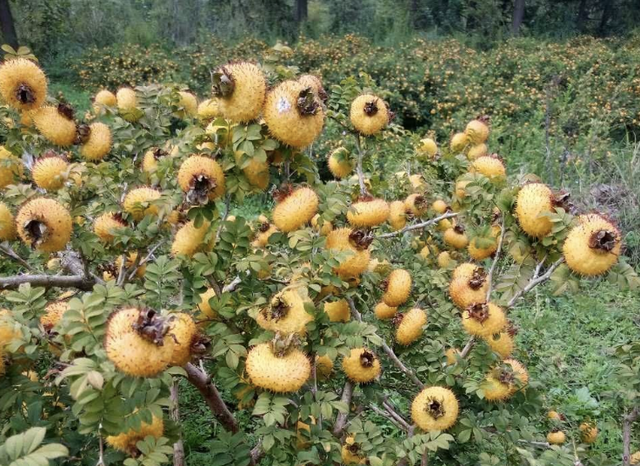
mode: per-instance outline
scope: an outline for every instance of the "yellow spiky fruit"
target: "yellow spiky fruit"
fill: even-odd
[[[94,227],[94,232],[103,242],[110,242],[114,240],[114,230],[120,229],[126,227],[126,223],[122,218],[120,214],[112,212],[108,212],[101,215],[95,220]]]
[[[481,120],[471,120],[467,125],[465,129],[465,133],[471,143],[476,145],[484,143],[488,139],[489,133],[489,128],[485,122]]]
[[[286,233],[297,230],[308,222],[316,215],[319,203],[318,195],[310,188],[306,187],[298,187],[289,194],[285,194],[283,199],[281,199],[275,207],[273,213],[273,219],[274,223],[279,230]]]
[[[490,302],[488,303],[475,303],[470,305],[462,314],[462,321],[463,327],[468,334],[488,339],[493,335],[497,334],[503,331],[507,324],[506,316],[502,308]]]
[[[117,104],[117,100],[116,95],[109,91],[110,90],[103,89],[96,94],[94,98],[94,109],[102,104],[102,106],[115,107]]]
[[[458,225],[451,228],[449,228],[444,232],[443,239],[446,244],[456,249],[462,249],[466,248],[469,243],[468,238],[463,227]]]
[[[163,436],[164,430],[164,424],[163,419],[152,415],[152,423],[141,422],[139,429],[132,429],[114,436],[106,436],[106,443],[115,449],[137,456],[139,452],[136,446],[137,442],[144,440],[148,435],[157,439]]]
[[[264,119],[273,137],[292,147],[301,149],[310,145],[321,133],[324,123],[324,111],[321,103],[312,90],[295,81],[284,81],[268,93],[264,109]]]
[[[119,113],[124,120],[131,122],[136,122],[142,117],[143,113],[138,107],[138,99],[135,90],[125,87],[118,90],[116,94],[117,108],[118,106]]]
[[[436,143],[433,139],[429,138],[425,138],[421,140],[419,145],[417,149],[418,154],[422,155],[426,155],[427,157],[432,158],[438,153],[438,147]]]
[[[311,88],[316,96],[322,101],[327,101],[328,96],[323,86],[321,78],[317,76],[309,74],[307,74],[299,77],[297,81],[305,87]]]
[[[621,253],[622,242],[620,232],[614,224],[598,214],[589,214],[578,217],[578,225],[572,228],[566,238],[563,247],[564,258],[569,268],[576,273],[586,276],[597,276],[606,273],[612,266],[616,264]]]
[[[485,143],[481,143],[470,147],[467,154],[468,159],[473,161],[480,157],[488,155],[488,148],[486,144]]]
[[[136,262],[138,256],[138,252],[129,252],[126,257],[125,265],[126,269],[131,269]],[[142,264],[137,267],[136,272],[136,277],[140,278],[144,277],[146,270],[146,264]],[[122,265],[122,256],[118,256],[115,261],[115,268],[119,271]]]
[[[191,316],[185,313],[180,313],[172,315],[171,329],[168,337],[173,339],[173,350],[169,365],[176,366],[183,366],[191,360],[192,354],[192,345],[198,336],[198,330],[196,325]]]
[[[131,215],[134,220],[139,221],[143,219],[146,215],[157,216],[158,214],[158,206],[150,203],[157,200],[161,197],[160,191],[150,187],[140,187],[129,191],[125,197],[123,203],[124,210]]]
[[[45,310],[45,314],[42,315],[39,320],[46,332],[50,332],[61,320],[64,314],[69,308],[68,302],[64,301],[55,301],[46,305]]]
[[[513,339],[509,333],[504,331],[497,334],[490,336],[486,337],[485,340],[493,351],[499,355],[502,359],[506,359],[510,357],[513,352],[514,348],[514,343]]]
[[[388,203],[382,199],[369,197],[365,197],[352,204],[347,213],[347,220],[352,226],[359,227],[371,227],[379,225],[383,223],[388,219],[390,210]]]
[[[455,195],[460,199],[461,199],[465,198],[467,194],[466,191],[466,186],[471,182],[467,180],[458,180],[455,185]]]
[[[264,248],[268,243],[270,236],[278,231],[275,225],[271,224],[267,221],[260,224],[258,233],[252,243],[253,247],[258,248]]]
[[[355,231],[348,228],[340,228],[333,231],[327,235],[326,244],[327,249],[337,252],[348,252],[352,254],[338,266],[334,270],[337,275],[344,279],[352,278],[360,276],[368,267],[370,259],[370,253],[368,250],[368,244],[362,242],[358,230]]]
[[[112,143],[112,137],[110,127],[103,123],[98,122],[90,124],[89,128],[90,132],[88,138],[81,147],[80,150],[81,155],[88,161],[96,161],[101,160],[108,154],[111,149]]]
[[[566,434],[563,432],[559,430],[555,430],[550,432],[547,435],[547,440],[549,444],[554,445],[560,445],[566,442]]]
[[[17,58],[13,59],[7,59],[0,67],[0,93],[4,101],[9,105],[19,111],[28,111],[36,109],[42,106],[45,100],[47,92],[47,80],[43,71],[32,61],[22,58]]]
[[[552,410],[547,413],[547,417],[549,420],[560,421],[562,420],[562,416],[557,412],[553,410]]]
[[[37,186],[48,191],[56,191],[63,187],[66,178],[65,175],[70,165],[61,157],[53,155],[49,156],[46,155],[37,160],[33,167],[32,172],[33,180]]]
[[[393,307],[389,306],[382,301],[375,306],[374,311],[375,314],[378,319],[385,320],[390,319],[396,316],[398,309],[397,307]]]
[[[22,338],[22,334],[18,327],[16,322],[13,317],[12,313],[7,309],[0,309],[0,351],[15,340]]]
[[[198,112],[198,104],[197,99],[195,95],[189,92],[185,91],[179,91],[180,99],[177,106],[184,108],[177,112],[177,116],[182,119],[187,118],[195,117]]]
[[[3,146],[0,146],[0,189],[4,189],[8,185],[12,184],[23,176],[23,165],[21,160],[10,152]]]
[[[72,227],[72,220],[68,210],[56,200],[43,198],[36,198],[24,204],[20,209],[16,217],[16,223],[18,234],[25,243],[41,251],[50,253],[59,251],[65,248],[71,237]]]
[[[262,191],[265,191],[269,185],[270,179],[269,165],[267,161],[263,162],[253,157],[243,169],[242,169],[250,185],[255,187]]]
[[[218,99],[206,99],[199,104],[197,110],[197,116],[202,120],[206,121],[215,119],[221,115],[220,107]]]
[[[332,152],[328,158],[328,167],[333,176],[338,179],[346,178],[352,173],[354,166],[353,161],[349,157],[349,153],[347,149],[343,147],[339,147]]]
[[[380,98],[374,95],[368,94],[358,96],[352,103],[350,110],[350,120],[356,131],[366,136],[375,135],[388,125],[391,119],[391,114],[386,103]]]
[[[315,360],[317,376],[320,380],[325,380],[329,379],[333,371],[334,367],[334,362],[330,357],[326,355],[320,356],[316,355],[316,360]]]
[[[457,399],[452,391],[444,387],[434,386],[423,389],[415,398],[412,403],[411,410],[412,419],[417,426],[422,430],[426,432],[437,431],[445,431],[452,427],[457,421],[459,410],[459,405]]]
[[[595,442],[598,435],[598,431],[597,427],[594,423],[590,422],[584,422],[580,424],[579,429],[581,433],[581,441],[587,444],[591,444]]]
[[[214,76],[213,94],[217,101],[220,113],[227,119],[237,123],[244,123],[258,118],[263,108],[267,87],[266,79],[261,69],[255,65],[244,61],[223,66],[217,69]]]
[[[386,280],[386,287],[385,292],[382,297],[382,301],[389,306],[396,307],[406,302],[411,292],[412,282],[411,276],[408,271],[401,269],[396,269],[390,273]]]
[[[11,241],[15,239],[17,232],[13,215],[5,203],[0,202],[0,241]]]
[[[420,217],[426,214],[428,209],[428,202],[426,198],[422,194],[414,193],[408,196],[404,202],[406,211],[410,213],[416,217]]]
[[[178,182],[182,190],[187,196],[187,201],[191,203],[205,203],[209,200],[214,200],[222,196],[225,191],[225,175],[220,165],[214,159],[204,156],[196,155],[192,155],[182,163],[178,172]]]
[[[292,393],[297,391],[301,388],[311,375],[311,364],[307,355],[295,348],[291,348],[281,353],[274,351],[269,343],[263,343],[256,346],[249,351],[246,361],[246,371],[252,383],[257,386],[278,393]]]
[[[424,246],[423,246],[419,253],[420,257],[421,257],[424,259],[428,259],[431,255],[431,250],[429,246],[430,245],[426,245]]]
[[[40,134],[52,143],[58,146],[65,147],[72,145],[76,138],[76,133],[77,129],[72,117],[60,110],[61,106],[58,107],[46,106],[33,111],[32,116],[35,125]]]
[[[306,334],[306,325],[313,320],[313,316],[305,311],[305,304],[309,302],[307,288],[291,288],[284,290],[273,297],[269,305],[261,310],[256,317],[256,321],[258,325],[266,330],[288,334],[296,333],[302,335]]]
[[[159,159],[168,155],[167,152],[159,148],[152,148],[146,152],[143,158],[141,168],[146,173],[152,173],[156,171],[158,166],[158,161]]]
[[[479,267],[471,278],[462,277],[452,279],[449,288],[449,293],[454,303],[462,310],[473,304],[486,302],[486,295],[488,288],[488,282],[486,278],[486,273]]]
[[[456,279],[461,278],[469,279],[473,276],[477,269],[480,269],[482,272],[482,268],[477,265],[473,263],[467,262],[469,263],[463,263],[457,266],[454,270],[452,274],[452,279]]]
[[[345,374],[351,381],[358,383],[370,383],[381,375],[381,366],[380,362],[375,354],[366,348],[355,348],[350,351],[349,356],[344,357],[342,363],[342,367]]]
[[[450,146],[451,152],[458,154],[464,152],[467,147],[469,143],[468,136],[464,133],[460,132],[453,135],[450,141]]]
[[[483,175],[493,182],[503,181],[506,177],[506,169],[504,164],[500,158],[495,155],[485,155],[487,156],[482,156],[473,161],[470,167],[470,173],[479,173]]]
[[[453,347],[446,350],[445,353],[447,365],[452,365],[456,363],[458,359],[457,358],[460,353],[459,349]]]
[[[439,214],[444,214],[449,208],[449,207],[445,201],[441,199],[437,199],[437,200],[433,202],[432,206],[433,210],[437,212]]]
[[[217,318],[218,314],[211,306],[209,302],[210,299],[216,296],[216,292],[213,288],[208,288],[204,293],[199,294],[200,302],[198,303],[198,307],[200,311],[206,319],[213,319]]]
[[[631,465],[635,465],[640,464],[640,451],[638,451],[631,455],[630,462]]]
[[[348,322],[351,316],[348,302],[344,298],[336,301],[324,303],[324,310],[329,317],[331,322]]]
[[[175,235],[174,239],[171,246],[171,254],[174,256],[182,255],[187,257],[191,257],[198,252],[210,249],[210,245],[205,242],[205,237],[210,227],[210,223],[205,221],[198,227],[195,226],[195,222],[192,220],[179,228]]]
[[[405,202],[401,201],[394,201],[389,204],[389,215],[388,219],[391,226],[394,231],[400,230],[406,226],[406,220],[407,222],[406,213],[406,207]]]
[[[523,231],[534,238],[541,238],[548,235],[551,231],[553,225],[550,219],[543,214],[554,212],[554,199],[552,191],[542,183],[529,183],[524,186],[520,190],[516,198],[516,204],[515,213],[519,224]]]
[[[440,268],[447,268],[452,263],[452,259],[449,252],[445,251],[439,253],[437,259],[437,263]]]
[[[486,400],[493,401],[502,401],[510,397],[527,386],[529,378],[526,368],[519,362],[513,359],[505,359],[501,366],[494,368],[487,376],[481,385]]]
[[[312,218],[311,223],[312,227],[322,236],[326,236],[333,230],[333,226],[331,222],[326,220],[322,220],[322,226],[320,223],[321,218],[319,214],[317,214]]]
[[[468,251],[471,258],[477,261],[481,261],[493,255],[497,249],[498,245],[497,239],[500,235],[501,230],[499,226],[495,225],[491,227],[491,238],[494,242],[487,246],[480,247],[480,241],[477,237],[472,239],[468,247]],[[485,242],[489,239],[483,239]]]
[[[424,310],[417,308],[413,308],[402,315],[402,318],[396,330],[396,340],[399,344],[407,346],[414,342],[422,336],[423,332],[423,328],[427,322],[427,314]]]
[[[174,339],[165,333],[170,329],[168,323],[152,311],[135,308],[125,308],[114,311],[109,317],[104,340],[104,345],[108,359],[113,362],[118,370],[133,377],[155,377],[167,368],[171,360],[174,347]]]
[[[341,456],[342,464],[347,465],[351,465],[355,464],[362,465],[367,464],[368,461],[364,454],[361,450],[359,445],[355,442],[355,438],[352,434],[345,439],[345,443],[341,449]]]
[[[424,180],[421,174],[415,174],[410,176],[409,177],[409,181],[411,185],[413,191],[417,193],[422,192],[423,192],[427,189],[427,185]]]

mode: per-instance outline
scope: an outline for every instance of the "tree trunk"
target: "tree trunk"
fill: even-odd
[[[577,28],[579,32],[584,33],[586,30],[586,24],[588,15],[587,8],[587,0],[581,0],[579,5],[577,21]]]
[[[298,25],[307,20],[308,14],[308,0],[295,0],[295,12],[294,10],[295,17],[295,21]]]
[[[0,28],[2,32],[4,43],[8,44],[15,49],[17,49],[19,45],[14,22],[9,3],[9,0],[0,0]]]
[[[525,0],[515,0],[514,5],[513,17],[512,22],[512,32],[513,36],[518,36],[520,31],[521,26],[523,22],[525,10]]]
[[[614,0],[603,0],[602,11],[602,15],[598,30],[598,35],[602,36],[606,35],[607,30],[607,26],[613,14],[614,4]]]

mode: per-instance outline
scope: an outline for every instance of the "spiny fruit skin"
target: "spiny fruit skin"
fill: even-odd
[[[108,212],[101,215],[95,220],[94,227],[94,232],[103,242],[110,242],[114,240],[113,230],[126,227],[126,222],[117,214],[113,212]]]
[[[408,271],[401,269],[396,269],[391,272],[387,278],[387,285],[385,293],[382,297],[382,301],[386,304],[392,307],[396,307],[406,302],[411,291],[412,279]]]
[[[64,313],[69,307],[67,301],[56,301],[48,304],[45,308],[45,314],[42,315],[39,320],[41,325],[44,327],[45,331],[49,332],[60,322],[62,318]]]
[[[328,159],[328,167],[333,176],[338,179],[345,178],[351,174],[354,168],[352,159],[350,161],[348,150],[342,147],[340,147],[332,151]]]
[[[399,344],[407,346],[416,341],[423,333],[423,328],[427,321],[427,313],[423,310],[418,308],[414,308],[402,315],[402,319],[396,331],[396,340]]]
[[[208,99],[201,102],[198,106],[197,111],[197,115],[200,119],[205,120],[212,120],[220,116],[221,116],[220,105],[218,99]]]
[[[467,262],[468,263],[463,263],[457,266],[454,270],[452,274],[452,279],[464,278],[469,279],[473,276],[474,272],[478,269],[483,269],[477,265],[473,263]]]
[[[217,98],[220,112],[225,118],[236,123],[244,123],[256,119],[261,114],[267,88],[266,79],[261,69],[257,66],[253,64],[244,62],[225,65],[216,71],[224,76],[230,78],[233,83],[233,87],[230,93],[224,92],[219,95],[214,94]]]
[[[497,239],[500,235],[501,230],[499,226],[495,225],[491,229],[491,235],[494,240],[493,244],[487,247],[478,247],[479,242],[477,238],[473,238],[470,242],[468,246],[468,252],[471,258],[477,261],[481,261],[489,257],[495,253],[497,249],[498,245]]]
[[[36,198],[24,204],[20,209],[16,217],[16,223],[19,237],[28,245],[32,246],[41,251],[50,253],[59,251],[65,248],[70,239],[72,230],[72,219],[67,209],[58,202],[52,199],[42,198]]]
[[[444,232],[443,239],[446,244],[456,249],[464,249],[469,243],[468,237],[464,231],[455,227],[451,227],[453,228],[449,228]]]
[[[578,225],[571,229],[565,240],[563,247],[564,257],[569,268],[576,273],[586,276],[597,276],[606,273],[618,260],[622,245],[620,232],[614,224],[598,214],[581,215],[578,219]]]
[[[507,359],[503,361],[503,366],[509,366],[513,374],[513,380],[505,381],[500,381],[500,373],[504,370],[501,368],[496,368],[489,373],[483,382],[481,386],[483,390],[485,398],[489,401],[502,401],[512,396],[518,391],[526,387],[528,383],[529,377],[528,372],[522,364],[513,359]]]
[[[407,219],[406,216],[406,207],[404,202],[399,200],[389,203],[389,215],[388,219],[391,226],[394,231],[398,231],[405,227]]]
[[[42,106],[45,100],[47,92],[47,81],[44,72],[32,61],[21,58],[5,60],[0,69],[0,93],[4,101],[12,107],[20,111],[27,111],[36,109]]]
[[[329,378],[333,371],[334,366],[334,362],[330,357],[326,355],[320,356],[316,355],[316,367],[317,375],[321,380],[325,380]]]
[[[469,160],[475,160],[480,157],[488,155],[488,148],[486,144],[484,143],[480,143],[469,148],[467,155],[467,156]]]
[[[179,118],[194,117],[197,115],[198,108],[198,104],[197,99],[192,93],[184,91],[179,92],[180,99],[177,105],[184,108],[180,111],[178,113]]]
[[[415,216],[420,217],[427,213],[428,208],[428,204],[426,198],[422,195],[417,193],[413,193],[408,196],[405,200],[404,204],[407,212],[409,212]]]
[[[471,182],[467,180],[458,180],[455,185],[455,194],[458,198],[462,199],[466,197],[466,186]]]
[[[326,248],[338,252],[350,252],[353,254],[338,265],[334,270],[337,275],[344,279],[359,277],[362,273],[366,271],[370,260],[370,253],[367,248],[362,249],[357,247],[349,240],[354,231],[349,228],[342,228],[334,230],[327,235],[326,243]]]
[[[305,311],[305,303],[308,302],[306,289],[299,287],[287,289],[276,295],[271,301],[270,305],[260,311],[256,317],[257,324],[266,330],[288,334],[296,333],[302,335],[306,333],[306,325],[313,320],[313,316]]]
[[[364,199],[352,204],[347,213],[347,220],[352,226],[359,227],[371,227],[379,225],[385,222],[389,216],[390,209],[388,203],[382,199],[374,198],[370,199]]]
[[[3,146],[0,146],[0,189],[4,189],[7,185],[13,184],[15,180],[21,178],[23,175],[23,165],[21,160],[10,152]],[[7,162],[8,159],[12,162]]]
[[[116,107],[117,103],[116,95],[109,91],[110,90],[103,89],[96,94],[94,98],[94,104],[102,105],[110,107]]]
[[[63,187],[65,180],[64,175],[70,165],[62,158],[57,156],[45,156],[37,160],[33,167],[32,172],[33,180],[37,186],[48,191],[56,191]]]
[[[431,158],[435,156],[438,151],[438,147],[436,143],[433,139],[429,138],[425,138],[420,141],[420,145],[418,147],[418,154],[424,154]]]
[[[631,455],[630,462],[630,464],[633,465],[640,464],[640,451],[638,451]]]
[[[270,179],[269,166],[268,162],[263,162],[254,158],[249,161],[249,164],[242,169],[250,185],[262,190],[260,191],[265,191],[269,185]]]
[[[112,145],[112,137],[110,128],[106,124],[99,122],[90,124],[90,134],[88,139],[82,146],[80,150],[82,156],[89,161],[96,161],[101,160],[110,152]]]
[[[355,442],[355,438],[352,434],[345,439],[345,443],[342,447],[341,452],[341,460],[344,465],[363,464],[367,464],[367,458],[359,454],[360,452],[359,448]]]
[[[451,348],[447,349],[445,353],[447,364],[448,365],[452,365],[456,363],[457,361],[457,357],[460,353],[460,351],[456,348]]]
[[[314,93],[321,101],[325,101],[328,97],[324,88],[321,78],[317,76],[309,74],[307,74],[299,77],[297,81],[305,87],[310,87]]]
[[[454,393],[449,389],[444,387],[435,386],[426,388],[420,392],[412,402],[411,412],[414,423],[421,429],[426,432],[437,431],[444,431],[452,427],[457,421],[459,410],[459,405]]]
[[[485,305],[479,304],[473,304],[470,309],[465,310],[462,315],[462,322],[465,330],[469,335],[482,337],[488,339],[493,335],[501,332],[505,327],[507,323],[504,311],[498,306],[490,302]],[[481,313],[479,316],[477,310]]]
[[[263,343],[256,346],[249,351],[246,361],[246,370],[253,385],[278,393],[290,393],[298,391],[310,377],[311,371],[311,364],[307,356],[299,350],[294,348],[289,349],[284,355],[280,356],[274,353],[269,343]]]
[[[273,221],[277,228],[283,232],[287,233],[298,229],[310,221],[316,215],[319,203],[318,195],[311,189],[307,187],[299,187],[290,194],[275,206],[273,213]]]
[[[11,241],[15,239],[17,232],[13,215],[5,203],[0,202],[0,241]]]
[[[452,260],[451,256],[450,256],[449,252],[445,251],[439,253],[437,259],[438,266],[441,268],[446,268],[451,264]]]
[[[390,112],[385,102],[379,97],[369,94],[359,95],[352,103],[350,111],[350,120],[356,130],[365,136],[373,135],[381,131],[389,122],[391,118]]]
[[[479,277],[476,279],[470,279],[464,278],[453,278],[448,289],[453,302],[462,310],[473,304],[480,303],[484,303],[486,300],[486,295],[488,288],[488,283],[485,277]]]
[[[129,431],[113,436],[107,436],[106,439],[107,444],[116,449],[130,454],[137,452],[136,444],[147,436],[151,436],[157,439],[163,435],[164,429],[163,419],[160,417],[152,416],[152,423],[141,422],[140,428],[138,430],[130,429]]]
[[[504,331],[495,335],[487,336],[485,340],[493,351],[499,355],[502,359],[506,359],[510,357],[513,352],[514,348],[514,343],[513,339],[509,333]]]
[[[46,106],[35,110],[32,114],[34,123],[38,131],[48,140],[52,143],[58,146],[65,147],[72,145],[76,138],[76,125],[74,121],[66,116],[59,112],[58,108],[50,106]]]
[[[350,310],[348,302],[344,299],[343,299],[332,302],[325,302],[324,306],[324,310],[327,314],[331,322],[348,322],[350,319]]]
[[[284,81],[269,92],[266,99],[263,116],[271,134],[280,141],[292,147],[301,149],[307,147],[318,137],[322,130],[325,116],[321,103],[313,93],[307,93],[307,88],[295,81]],[[301,108],[300,103],[306,103],[310,99],[310,103]]]
[[[431,251],[429,245],[424,245],[418,254],[424,259],[428,259],[431,255]]]
[[[519,192],[516,198],[516,206],[515,213],[519,224],[523,231],[534,238],[541,238],[548,235],[551,231],[553,225],[550,219],[542,214],[553,212],[553,193],[544,183],[527,183]]]
[[[327,236],[333,229],[333,226],[331,222],[326,220],[323,221],[322,226],[320,226],[320,216],[321,215],[317,214],[312,218],[311,223],[312,227],[323,236]]]
[[[160,338],[158,344],[143,337],[133,326],[138,323],[142,313],[147,312],[136,308],[123,308],[112,313],[108,320],[104,343],[108,359],[112,361],[118,370],[133,377],[155,377],[167,368],[171,360],[174,346],[173,340],[168,334]]]
[[[151,173],[156,171],[158,166],[158,159],[163,157],[168,154],[163,150],[158,148],[152,148],[146,152],[143,158],[141,168],[146,173]]]
[[[124,87],[118,90],[116,94],[117,105],[119,112],[123,119],[130,122],[135,122],[142,116],[142,112],[137,108],[138,104],[136,92],[133,89]]]
[[[389,306],[382,301],[375,306],[374,311],[377,318],[383,320],[389,319],[393,318],[397,314],[398,308]]]
[[[598,431],[597,427],[594,423],[588,422],[584,422],[580,424],[579,428],[581,432],[581,438],[584,443],[591,444],[596,441],[598,435]]]
[[[447,203],[443,200],[442,199],[438,199],[432,203],[432,207],[434,211],[435,211],[439,214],[443,214],[447,211],[448,207]]]
[[[173,338],[173,351],[169,364],[173,366],[183,366],[188,363],[191,359],[192,354],[191,350],[191,346],[198,333],[198,329],[191,316],[185,313],[179,313],[172,316],[174,320],[171,324],[171,328],[169,338]]]
[[[499,181],[505,179],[506,175],[506,169],[502,161],[498,157],[486,155],[488,156],[482,156],[474,160],[469,170],[474,173],[479,173],[487,177],[493,182]]]
[[[276,226],[268,223],[268,221],[260,224],[260,229],[252,243],[253,247],[258,248],[264,248],[268,243],[270,236],[278,231]]]
[[[204,199],[214,200],[222,196],[225,191],[225,175],[220,165],[214,160],[208,157],[196,155],[192,155],[182,163],[178,172],[178,182],[183,192],[187,193],[188,196],[193,194],[194,198],[198,201],[202,201],[201,197]]]
[[[415,193],[423,192],[427,189],[427,185],[422,176],[422,175],[418,174],[414,174],[409,176],[409,181],[411,185],[412,189]]]
[[[485,142],[488,138],[489,134],[489,129],[487,125],[482,121],[478,120],[473,120],[467,124],[465,129],[465,133],[472,144],[481,144]]]
[[[552,431],[547,434],[547,440],[549,444],[556,445],[560,445],[566,442],[566,436],[564,432],[560,431]]]
[[[209,288],[203,293],[199,295],[201,302],[197,305],[202,314],[208,319],[215,319],[217,316],[217,312],[213,309],[211,307],[209,303],[210,299],[216,296],[215,290],[213,288]]]
[[[374,353],[365,348],[356,348],[350,350],[350,355],[343,358],[342,365],[343,370],[348,378],[353,382],[365,384],[374,381],[381,373],[381,365],[377,357]]]
[[[450,148],[452,152],[457,154],[461,153],[465,150],[469,143],[468,136],[464,133],[460,132],[453,135],[450,141]]]
[[[126,212],[130,214],[135,221],[139,221],[143,219],[145,215],[158,216],[158,206],[152,204],[145,208],[141,205],[143,204],[158,200],[161,196],[161,193],[156,189],[148,187],[139,187],[128,192],[123,201],[123,207]]]
[[[190,257],[204,249],[208,249],[209,245],[204,242],[206,234],[209,231],[210,223],[205,221],[200,227],[195,227],[195,222],[192,220],[185,224],[177,231],[171,247],[171,254],[174,256],[182,255]]]

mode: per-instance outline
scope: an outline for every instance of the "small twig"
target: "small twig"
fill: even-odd
[[[171,417],[174,422],[179,425],[180,423],[179,401],[178,384],[177,380],[174,379],[170,388],[170,399],[172,403],[171,410]],[[186,466],[184,446],[181,435],[173,446],[173,466]]]
[[[98,461],[95,466],[105,466],[104,457],[104,442],[102,434],[99,431],[98,435],[99,441],[99,456]]]
[[[458,216],[458,213],[452,212],[448,212],[446,213],[427,221],[407,226],[400,230],[376,236],[377,240],[378,239],[388,238],[401,235],[406,232],[414,230],[419,229],[425,228],[446,219],[452,218]]]
[[[349,411],[347,408],[347,412],[343,413],[338,413],[334,427],[332,432],[334,436],[339,437],[346,426]],[[342,391],[341,402],[346,404],[348,408],[351,402],[351,399],[353,395],[354,386],[351,381],[347,380]]]
[[[140,261],[139,266],[145,265],[146,263],[150,261],[155,251],[165,244],[166,240],[163,240],[158,243],[151,248],[146,256]]]
[[[421,462],[421,466],[428,466],[429,463],[428,450],[425,446],[425,449],[422,456]]]
[[[404,426],[398,422],[395,418],[383,410],[379,408],[375,405],[371,404],[370,407],[374,412],[383,417],[384,417],[401,430],[406,430],[405,426]]]
[[[493,276],[496,268],[499,261],[503,245],[505,235],[505,231],[504,216],[500,226],[501,231],[496,252],[494,256],[493,261],[491,267],[487,276],[488,287],[486,297],[486,301],[489,302],[493,288]]]
[[[313,382],[312,391],[314,399],[314,400],[317,404],[318,401],[317,394],[318,390],[317,379],[317,359],[314,354],[313,356],[312,373]],[[320,427],[321,429],[322,427],[322,413],[320,413],[318,419],[318,423]]]
[[[252,449],[250,453],[250,465],[252,466],[256,466],[264,453],[264,451],[262,448],[262,439],[259,439],[256,445]]]
[[[388,401],[383,401],[383,404],[382,402],[384,408],[389,414],[391,416],[399,423],[402,425],[404,430],[409,431],[409,430],[411,426],[400,414],[395,411]]]
[[[216,244],[220,236],[223,226],[224,223],[229,216],[230,208],[231,197],[228,193],[225,198],[225,209],[219,225],[216,232],[215,239]]]
[[[207,279],[211,287],[214,291],[216,295],[216,296],[220,296],[222,294],[222,290],[219,284],[216,279],[212,276],[208,276]]]
[[[0,254],[2,254],[17,262],[30,271],[34,269],[29,265],[27,261],[22,258],[9,246],[0,246]]]
[[[623,466],[629,466],[631,458],[631,438],[632,424],[637,420],[640,413],[639,407],[635,406],[632,411],[627,414],[623,418]]]
[[[96,282],[93,278],[88,278],[83,275],[71,275],[65,276],[40,274],[38,275],[20,275],[0,278],[0,290],[5,290],[16,289],[22,284],[28,283],[34,286],[49,288],[55,287],[62,288],[77,288],[84,291],[88,291],[92,289]]]
[[[550,448],[550,444],[547,442],[530,441],[522,439],[518,439],[520,443],[526,444],[539,448],[546,448],[544,449]]]
[[[127,258],[125,253],[120,256],[121,258],[121,264],[118,273],[116,284],[121,287],[125,278],[126,266],[126,262]]]
[[[471,337],[463,349],[460,353],[460,358],[465,359],[466,358],[473,347],[475,342],[475,338]]]
[[[240,283],[242,283],[242,278],[241,280],[240,276],[236,276],[229,284],[225,285],[222,289],[222,293],[231,292],[235,290]]]
[[[358,178],[360,190],[360,195],[363,196],[367,195],[368,193],[364,179],[363,164],[364,153],[362,149],[361,142],[361,137],[359,133],[354,134],[355,139],[355,143],[358,153],[357,157],[356,170]]]
[[[136,255],[136,256],[131,267],[127,269],[127,273],[125,275],[125,279],[123,283],[122,282],[120,286],[122,286],[132,280],[133,280],[138,270],[138,269],[141,265],[141,251],[139,251]]]
[[[507,304],[506,308],[511,308],[519,298],[539,285],[549,279],[558,266],[560,266],[564,261],[564,257],[562,257],[552,264],[543,275],[539,275],[542,266],[541,265],[544,261],[544,259],[539,263],[534,274],[532,278],[524,288],[520,290],[511,298]]]

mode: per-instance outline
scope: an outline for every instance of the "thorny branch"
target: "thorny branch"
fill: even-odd
[[[455,217],[459,214],[451,211],[434,218],[427,221],[407,226],[402,229],[397,231],[384,234],[378,236],[375,238],[381,239],[388,238],[401,235],[406,232],[418,229],[422,229],[437,223],[442,220],[451,218]]]
[[[354,134],[356,147],[358,152],[357,159],[356,168],[356,172],[357,172],[360,190],[360,195],[364,196],[368,194],[364,179],[363,164],[364,153],[361,144],[361,137],[359,133]]]
[[[564,257],[562,257],[552,264],[542,276],[540,273],[544,259],[539,263],[533,276],[526,286],[521,290],[520,290],[511,298],[507,304],[507,308],[511,308],[519,298],[550,278],[553,273],[564,261]]]
[[[23,259],[9,246],[3,247],[5,246],[0,246],[0,254],[4,255],[9,258],[17,262],[30,271],[32,270],[32,267]]]
[[[347,423],[348,413],[348,408],[346,413],[338,413],[334,427],[332,432],[334,436],[339,437],[342,433]],[[342,391],[341,402],[346,404],[348,406],[350,405],[353,394],[354,386],[351,381],[347,380]]]

